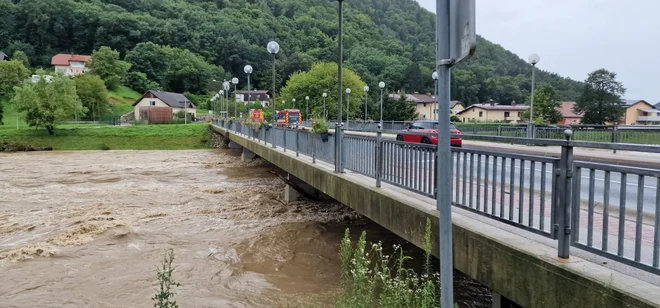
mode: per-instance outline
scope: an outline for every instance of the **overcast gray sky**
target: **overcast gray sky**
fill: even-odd
[[[660,102],[660,20],[658,16],[660,9],[660,0],[635,0],[631,1],[613,0],[476,0],[477,10],[476,33],[526,59],[533,53],[539,54],[541,59],[538,67],[577,80],[584,80],[591,71],[601,68],[616,72],[619,79],[627,89],[626,99],[643,99],[653,104]],[[416,0],[424,7],[435,13],[436,0]]]

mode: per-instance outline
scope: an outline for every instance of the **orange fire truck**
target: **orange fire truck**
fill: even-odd
[[[250,109],[249,112],[249,118],[253,121],[261,122],[264,121],[264,111],[260,109]]]
[[[302,119],[300,110],[296,109],[285,109],[277,112],[276,114],[277,122],[277,126],[285,128],[291,128],[302,124]]]

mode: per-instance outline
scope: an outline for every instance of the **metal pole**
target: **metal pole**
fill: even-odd
[[[306,121],[307,123],[310,119],[309,112],[309,99],[306,98],[306,113],[305,115]]]
[[[327,120],[326,102],[326,97],[323,98],[324,102],[323,108],[324,112],[324,120]]]
[[[184,101],[184,124],[187,124],[187,104],[185,100]]]
[[[570,138],[572,135],[572,131],[568,130],[565,132],[567,143],[562,148],[559,164],[558,196],[558,205],[556,209],[558,212],[556,225],[554,227],[557,232],[558,240],[558,258],[570,258],[571,226],[571,207],[572,193],[573,161],[573,148],[570,144]]]
[[[346,126],[348,129],[349,125],[349,118],[350,102],[350,95],[351,94],[347,93],[347,101],[346,118]]]
[[[365,119],[364,117],[365,124],[367,120],[368,122],[368,95],[365,91]]]
[[[335,172],[340,173],[342,172],[342,168],[341,164],[342,160],[341,153],[342,155],[342,140],[341,136],[342,132],[341,128],[342,114],[343,80],[343,5],[343,0],[338,0],[338,111],[337,124],[335,130]]]
[[[250,111],[250,74],[248,74],[248,100],[247,104],[248,108],[248,114]]]
[[[528,138],[534,138],[534,103],[535,81],[535,64],[532,64],[532,80],[531,91],[530,112],[530,118],[528,128],[528,135],[527,133]]]
[[[236,120],[237,116],[237,109],[236,94],[235,96],[236,92],[236,84],[234,84],[234,108],[235,106],[234,111],[235,111],[234,113],[234,117]]]
[[[380,123],[382,129],[383,123],[383,89],[381,89],[380,106]]]
[[[435,100],[433,114],[433,120],[438,120],[439,118],[439,114],[438,95],[438,80],[434,80],[434,90]]]
[[[273,121],[275,121],[276,107],[276,88],[275,84],[276,74],[276,70],[275,59],[276,55],[277,54],[273,53],[273,59],[272,78],[272,86],[273,92],[272,92],[273,112]],[[274,147],[275,147],[274,143],[273,146]]]
[[[450,31],[449,27],[450,15],[450,0],[437,0],[436,29],[437,53],[436,58],[438,77],[438,92],[439,114],[437,160],[437,208],[439,212],[439,248],[441,292],[441,307],[454,307],[453,292],[452,225],[452,207],[451,203],[453,178],[452,171],[452,157],[450,145],[450,117],[449,113],[450,91]]]

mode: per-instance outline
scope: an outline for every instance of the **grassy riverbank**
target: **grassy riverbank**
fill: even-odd
[[[100,126],[94,127],[74,128],[68,127],[56,129],[55,136],[49,136],[45,130],[28,129],[0,130],[0,140],[12,143],[28,145],[35,147],[51,147],[55,150],[164,150],[206,149],[211,136],[206,124],[199,123],[184,125],[142,125],[126,127]]]

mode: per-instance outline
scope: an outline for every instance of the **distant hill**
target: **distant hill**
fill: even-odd
[[[233,75],[245,79],[242,67],[248,63],[255,67],[252,84],[257,88],[270,88],[272,59],[265,47],[268,41],[274,39],[281,43],[281,52],[277,55],[278,85],[282,86],[289,75],[298,70],[306,70],[317,61],[336,61],[337,2],[327,0],[49,0],[0,0],[0,49],[10,54],[15,50],[23,50],[34,64],[48,67],[52,55],[62,52],[89,54],[99,46],[110,46],[124,55],[140,42],[152,41],[157,44],[187,49],[202,56],[211,63],[223,67]],[[389,91],[404,90],[408,92],[433,92],[433,82],[431,76],[435,55],[434,15],[421,7],[414,0],[361,0],[345,2],[345,31],[346,65],[355,70],[373,89],[380,80],[387,81]],[[454,69],[452,98],[472,103],[493,99],[505,103],[522,101],[529,91],[531,70],[525,61],[500,46],[480,38],[476,57]],[[575,99],[581,83],[546,72],[539,72],[538,82],[553,84],[562,99]]]

